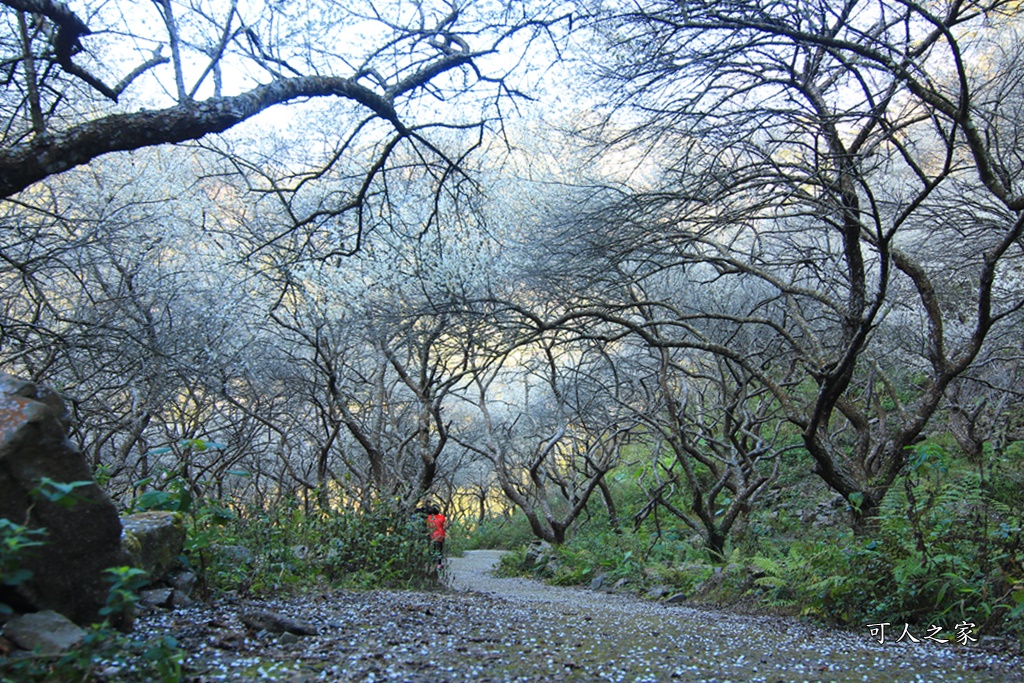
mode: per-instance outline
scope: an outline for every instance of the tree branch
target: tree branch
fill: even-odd
[[[128,114],[115,114],[81,124],[62,132],[39,136],[29,142],[0,151],[0,197],[8,197],[51,175],[76,167],[108,153],[198,139],[208,134],[222,132],[274,105],[308,97],[339,97],[356,102],[392,124],[401,136],[409,131],[399,119],[391,100],[348,78],[311,76],[285,79],[261,86],[240,95],[218,98],[153,111],[145,110]],[[469,62],[471,55],[460,55],[439,60],[448,70]],[[429,67],[432,74],[440,73],[436,64]]]

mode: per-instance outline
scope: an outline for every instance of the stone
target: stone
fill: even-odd
[[[600,574],[591,580],[590,587],[591,590],[600,590],[604,585],[606,577],[604,574]]]
[[[186,533],[183,519],[179,513],[165,511],[150,511],[122,517],[121,521],[123,528],[122,543],[131,560],[131,565],[147,572],[148,580],[153,583],[163,579],[176,565],[184,547]]]
[[[175,589],[170,600],[170,606],[174,609],[182,609],[190,607],[195,604],[195,600],[188,594],[182,592],[182,591]]]
[[[653,600],[661,600],[672,591],[668,586],[656,586],[651,589],[647,594],[647,598]]]
[[[43,654],[57,654],[68,651],[82,641],[87,636],[85,631],[60,613],[50,610],[46,610],[18,616],[4,626],[4,636],[25,650],[37,650]]]
[[[169,586],[175,589],[175,592],[187,597],[191,596],[196,584],[198,576],[193,572],[186,570],[173,572],[165,578]]]
[[[104,573],[107,568],[129,565],[129,560],[121,545],[121,526],[116,507],[107,495],[94,482],[86,459],[67,439],[67,412],[62,400],[53,392],[7,374],[0,373],[0,516],[33,529],[45,529],[44,545],[32,548],[19,565],[32,573],[31,578],[15,586],[0,586],[0,600],[20,611],[54,610],[83,626],[102,620],[100,611],[106,603],[110,585]],[[52,500],[39,492],[47,478],[58,486],[86,482],[73,488],[62,500]],[[131,614],[111,615],[113,626],[130,627]],[[55,493],[51,485],[45,492]]]
[[[159,607],[168,605],[170,602],[174,593],[174,588],[156,588],[143,590],[139,591],[139,602],[144,606]]]
[[[557,557],[553,555],[546,557],[546,561],[543,567],[542,576],[549,578],[555,576],[560,567]]]
[[[548,562],[553,552],[551,544],[545,541],[535,541],[528,546],[523,562],[523,569],[530,569],[543,565]]]
[[[319,632],[315,625],[304,622],[267,610],[250,610],[241,613],[239,617],[243,624],[255,631],[266,631],[272,633],[292,633],[298,635],[315,635]]]
[[[167,577],[168,584],[174,588],[190,595],[194,589],[198,578],[195,572],[188,570],[174,572]]]

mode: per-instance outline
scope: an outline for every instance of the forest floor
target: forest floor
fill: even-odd
[[[489,573],[500,557],[499,551],[473,551],[449,560],[449,590],[433,592],[371,591],[331,591],[265,600],[222,600],[216,604],[141,616],[136,628],[142,635],[171,634],[187,652],[186,680],[194,683],[220,681],[399,681],[417,683],[454,681],[517,682],[580,681],[780,682],[801,681],[1024,681],[1024,661],[981,647],[966,647],[929,641],[896,643],[903,624],[890,626],[883,644],[872,638],[866,625],[859,631],[835,630],[794,618],[741,615],[732,612],[657,603],[626,595],[551,586],[523,578],[495,578]],[[318,635],[296,636],[251,630],[239,618],[246,610],[267,610],[316,626]]]

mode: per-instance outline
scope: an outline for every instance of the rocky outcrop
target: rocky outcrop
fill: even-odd
[[[6,374],[0,374],[0,516],[33,529],[45,529],[44,544],[33,549],[20,566],[32,572],[31,578],[12,587],[0,586],[0,601],[26,611],[52,609],[83,625],[98,621],[108,595],[109,585],[104,576],[104,569],[130,564],[121,544],[121,524],[113,501],[94,483],[85,459],[67,439],[66,409],[62,400],[53,392]],[[125,616],[114,616],[115,625],[124,626],[130,618]],[[69,484],[83,482],[72,488]]]

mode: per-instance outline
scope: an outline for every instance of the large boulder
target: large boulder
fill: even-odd
[[[116,507],[107,495],[94,483],[86,459],[67,439],[66,407],[58,394],[12,376],[0,373],[0,516],[31,529],[45,529],[44,544],[31,550],[20,566],[32,572],[32,577],[13,587],[0,586],[0,601],[24,610],[54,610],[83,625],[99,621],[109,592],[109,584],[104,575],[105,568],[129,565],[129,559],[121,544],[121,525]],[[118,627],[126,625],[131,615],[117,615],[112,619]],[[88,482],[74,488],[61,486],[76,482]],[[62,498],[58,494],[62,487],[71,492]]]
[[[123,530],[122,543],[131,560],[131,565],[147,572],[149,581],[154,582],[161,580],[174,568],[183,549],[186,533],[183,520],[180,514],[174,512],[150,511],[126,516],[121,519]]]

